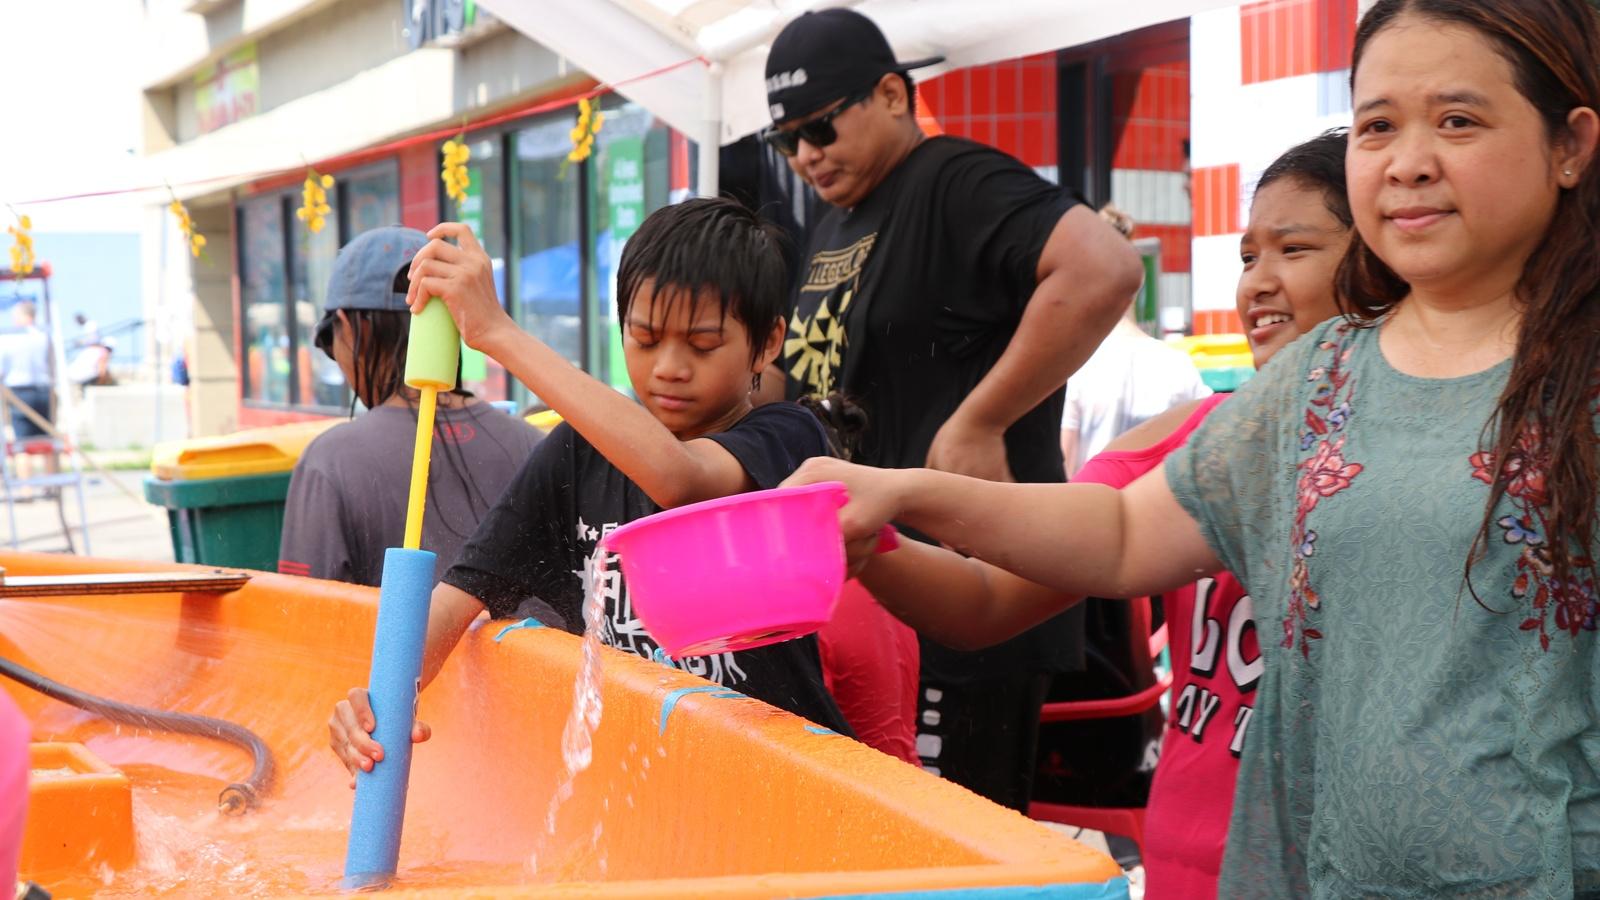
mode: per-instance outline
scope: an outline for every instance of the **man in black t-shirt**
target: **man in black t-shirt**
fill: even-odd
[[[774,125],[764,136],[832,208],[810,232],[781,362],[770,381],[784,377],[789,398],[839,392],[864,407],[869,421],[854,460],[879,467],[928,467],[992,480],[1063,481],[1059,436],[1064,384],[1111,329],[1141,280],[1141,265],[1126,241],[1086,206],[1012,157],[970,141],[943,137],[926,139],[916,122],[911,70],[940,60],[897,62],[883,34],[868,18],[847,9],[832,9],[799,16],[775,39],[767,63],[767,88]],[[1030,785],[1037,717],[1049,674],[1081,666],[1081,613],[1070,612],[1004,645],[976,654],[956,653],[924,639],[919,746],[924,765],[1001,803],[1025,809]]]

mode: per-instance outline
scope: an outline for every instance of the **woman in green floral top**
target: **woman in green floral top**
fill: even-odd
[[[1068,597],[1154,594],[1221,567],[1236,573],[1253,596],[1266,667],[1243,755],[1220,897],[1600,897],[1600,605],[1596,599],[1597,403],[1600,399],[1600,116],[1600,26],[1585,0],[1380,0],[1361,21],[1352,70],[1355,114],[1346,161],[1358,235],[1338,275],[1347,317],[1323,325],[1277,355],[1235,399],[1220,407],[1169,464],[1119,493],[1097,485],[996,485],[923,470],[876,471],[818,459],[792,481],[846,480],[853,501],[841,514],[853,564],[871,574],[877,598],[930,637],[964,648],[992,643],[1054,613]],[[879,525],[892,519],[933,535],[973,558],[913,542],[875,559],[869,551]]]

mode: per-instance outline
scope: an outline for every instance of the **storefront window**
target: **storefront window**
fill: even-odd
[[[563,114],[515,132],[517,208],[515,240],[517,265],[512,315],[525,330],[541,339],[576,365],[583,365],[585,340],[581,302],[583,262],[579,239],[581,166],[565,163],[571,147],[572,118]],[[516,397],[530,402],[536,400],[518,385]]]
[[[671,130],[640,105],[613,97],[604,109],[605,118],[590,166],[589,217],[592,254],[590,305],[590,371],[620,390],[631,390],[622,351],[620,331],[616,315],[615,278],[623,247],[648,214],[669,203]]]
[[[321,232],[313,233],[293,215],[302,200],[298,188],[253,198],[240,204],[241,289],[244,311],[245,399],[258,403],[329,411],[347,408],[351,397],[337,364],[313,346],[315,328],[325,312],[328,286],[339,247],[366,230],[399,223],[398,170],[391,164],[339,175],[328,199],[332,209]]]
[[[392,163],[373,170],[364,169],[353,174],[340,176],[337,185],[341,209],[345,219],[345,227],[342,233],[344,243],[371,229],[399,224],[401,220],[397,169]]]
[[[282,195],[273,195],[248,201],[240,205],[239,222],[240,267],[245,367],[245,399],[286,405],[290,400],[291,362],[285,301],[287,272]]]
[[[504,306],[510,294],[506,261],[505,161],[501,134],[469,138],[471,154],[468,166],[471,181],[461,203],[445,197],[446,218],[469,225],[491,259],[497,294]],[[480,353],[462,346],[462,381],[464,387],[484,400],[506,400],[506,375],[503,368]]]
[[[313,334],[326,306],[327,292],[334,262],[340,245],[337,210],[328,216],[325,227],[315,234],[297,220],[294,229],[293,266],[296,352],[295,381],[298,391],[295,401],[298,405],[332,408],[348,405],[348,395],[342,373],[335,362],[313,346]]]

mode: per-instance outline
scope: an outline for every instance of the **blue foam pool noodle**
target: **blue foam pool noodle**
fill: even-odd
[[[371,772],[358,772],[345,871],[347,885],[357,887],[383,881],[396,871],[412,754],[411,732],[414,722],[437,554],[428,551],[393,548],[386,550],[369,680],[369,698],[376,724],[373,737],[383,747],[383,759],[375,763]]]

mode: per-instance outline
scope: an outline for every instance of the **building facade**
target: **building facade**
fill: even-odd
[[[143,96],[145,158],[174,186],[209,245],[193,259],[162,199],[151,210],[144,243],[146,277],[161,308],[156,330],[189,359],[192,432],[200,435],[349,412],[351,397],[335,365],[310,346],[337,248],[364,229],[397,222],[425,230],[443,219],[472,223],[493,259],[501,298],[517,321],[585,369],[620,388],[626,386],[614,313],[613,276],[622,245],[649,211],[694,193],[699,148],[641,107],[611,93],[601,98],[606,117],[591,159],[568,163],[575,98],[595,88],[593,80],[545,48],[457,0],[152,0],[146,6],[148,58]],[[1349,119],[1348,66],[1358,0],[1265,0],[1217,10],[1088,45],[944,73],[919,84],[922,113],[939,130],[997,146],[1100,206],[1110,201],[1132,216],[1153,277],[1141,315],[1169,334],[1239,331],[1232,309],[1239,266],[1237,243],[1255,177],[1284,148]],[[466,123],[472,185],[462,203],[445,197],[440,179],[441,145]],[[468,352],[463,379],[480,396],[531,403],[534,399],[491,361]],[[315,234],[295,217],[307,165],[334,176],[327,227]]]

